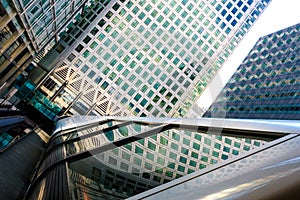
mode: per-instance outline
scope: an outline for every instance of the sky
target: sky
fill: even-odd
[[[198,107],[204,110],[209,107],[224,86],[243,60],[260,37],[264,36],[295,24],[300,23],[300,0],[272,0],[269,5],[255,23],[239,45],[235,49],[232,54],[220,70],[217,75],[208,86],[205,90],[200,97],[197,102]],[[200,111],[195,111],[201,115]]]

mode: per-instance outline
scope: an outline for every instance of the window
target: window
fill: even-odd
[[[86,65],[84,65],[81,69],[82,72],[84,73],[90,68]]]
[[[90,55],[90,53],[87,49],[83,54],[83,57],[86,58]]]
[[[75,48],[75,49],[79,54],[84,47],[80,44]]]
[[[183,144],[187,145],[188,147],[190,144],[190,140],[189,140],[185,138],[183,138]]]
[[[171,148],[174,150],[178,151],[178,145],[174,143],[171,143]]]
[[[97,58],[96,56],[92,56],[89,60],[89,62],[93,64],[94,63],[96,62]]]
[[[93,43],[92,41],[92,44],[90,46],[91,49],[95,49],[98,45],[98,43],[94,41]]]
[[[148,148],[154,151],[155,151],[156,147],[157,146],[153,143],[149,141],[148,142]]]
[[[187,158],[181,156],[179,160],[179,162],[186,164],[187,160]]]
[[[31,12],[30,10],[31,14],[33,14],[34,15],[37,11],[39,9],[38,6],[34,6],[31,10]]]
[[[195,152],[192,152],[191,155],[193,158],[198,159],[199,154]]]
[[[91,72],[88,74],[88,76],[91,80],[95,75],[96,74],[95,71],[91,70],[93,71],[89,71]]]
[[[103,59],[107,61],[111,56],[109,53],[106,53],[103,58],[105,58]]]
[[[143,151],[145,151],[143,149],[137,146],[135,148],[135,153],[142,155],[143,155]]]
[[[91,39],[89,36],[86,36],[83,41],[86,45]]]
[[[97,64],[97,69],[100,69],[103,65],[103,64],[100,60]]]

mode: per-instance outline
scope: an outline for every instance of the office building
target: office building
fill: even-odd
[[[52,120],[59,114],[70,114],[110,116],[155,116],[159,117],[184,116],[186,105],[192,105],[191,96],[195,101],[198,94],[227,58],[270,1],[198,1],[128,1],[111,1],[105,6],[99,3],[93,3],[90,7],[67,31],[63,33],[59,42],[38,64],[38,68],[30,74],[30,78],[33,82],[28,81],[19,94],[27,99],[31,105],[39,110]],[[187,132],[183,132],[174,130],[163,137],[154,137],[149,140],[141,140],[137,152],[145,152],[149,149],[158,147],[162,143],[172,144],[172,156],[182,155],[182,165],[172,164],[173,169],[168,173],[169,179],[189,173],[193,171],[213,164],[256,146],[260,146],[263,142],[247,139],[239,139],[210,135],[200,136]],[[200,162],[190,161],[190,157],[198,157],[197,153],[192,155],[190,149],[195,149],[207,155]],[[146,158],[153,166],[152,153]],[[157,177],[162,181],[166,178]],[[156,161],[165,164],[163,160]],[[35,91],[30,93],[30,88]],[[122,151],[127,151],[122,147]],[[143,168],[147,166],[141,164]]]
[[[300,60],[299,56],[300,50],[300,23],[260,38],[244,60],[230,80],[226,85],[204,116],[207,117],[227,118],[282,119],[300,119],[300,102],[299,98],[300,90],[299,86],[300,68]]]
[[[250,1],[187,1],[144,1],[146,0],[136,1],[122,0],[124,1],[106,1],[106,5],[95,2],[90,7],[75,23],[71,23],[68,30],[62,34],[62,38],[56,46],[38,63],[39,67],[29,78],[38,85],[38,90],[44,94],[53,102],[62,109],[62,113],[80,114],[131,116],[156,116],[160,117],[175,116],[184,116],[210,80],[225,61],[268,4],[270,0]]]
[[[35,0],[31,1],[27,0],[1,0],[0,3],[0,94],[4,96],[8,93],[13,83],[21,82],[35,66],[34,64],[29,65],[34,59],[37,63],[41,57],[59,40],[59,34],[73,18],[85,8],[86,1],[76,0],[71,1],[59,0],[54,2],[49,0]]]

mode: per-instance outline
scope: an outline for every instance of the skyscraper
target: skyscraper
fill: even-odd
[[[127,115],[144,116],[184,116],[215,73],[221,66],[270,1],[266,0],[258,1],[196,1],[144,1],[102,1],[106,4],[93,3],[89,9],[71,25],[67,31],[62,34],[62,39],[48,55],[42,59],[36,72],[32,74],[31,80],[40,85],[39,89],[66,112],[82,114],[129,116]]]
[[[197,95],[227,58],[269,2],[269,1],[204,1],[134,1],[106,1],[94,3],[86,11],[67,31],[63,33],[58,44],[38,63],[39,67],[29,76],[38,86],[28,101],[51,119],[57,112],[86,115],[141,116],[150,116],[167,117],[184,115],[186,109],[194,103],[190,98],[196,100]],[[171,145],[166,156],[177,157],[176,153],[183,157],[199,157],[195,154],[187,156],[188,149],[195,149],[206,154],[201,161],[201,165],[191,166],[195,170],[213,164],[256,146],[260,146],[263,142],[252,140],[243,140],[212,135],[199,136],[191,133],[174,130],[163,137],[154,137],[149,139],[141,140],[136,153],[145,152],[149,149],[158,147],[163,141]],[[189,173],[190,162],[182,160],[182,164],[174,164],[170,178]],[[148,163],[153,163],[151,156],[145,158]],[[121,151],[127,151],[124,146]],[[22,92],[26,96],[29,92]],[[33,88],[33,84],[27,83]]]
[[[1,0],[0,3],[0,77],[0,86],[1,90],[0,94],[3,94],[6,88],[9,88],[19,75],[23,73],[24,77],[34,68],[34,64],[28,67],[35,57],[37,62],[59,39],[59,34],[74,17],[84,8],[86,1],[77,0],[69,1],[59,0],[54,2],[49,0],[35,0],[31,1],[27,0]]]
[[[210,1],[136,1],[105,1],[104,4],[95,3],[63,34],[58,44],[38,63],[39,67],[29,76],[38,86],[35,91],[38,97],[34,98],[33,106],[40,105],[45,96],[62,109],[61,113],[89,115],[140,116],[151,116],[166,117],[184,115],[187,105],[192,105],[191,96],[195,100],[197,95],[227,58],[238,43],[267,5],[269,1]],[[201,136],[195,132],[179,130],[166,131],[163,135],[142,139],[130,145],[120,147],[117,154],[109,151],[108,155],[114,154],[108,162],[128,169],[128,164],[138,171],[142,169],[154,170],[156,166],[169,166],[166,171],[159,170],[155,176],[143,175],[149,179],[161,183],[184,175],[239,154],[263,143],[255,140],[231,138],[212,135]],[[129,126],[120,129],[122,135],[130,131],[140,131],[139,127]],[[48,114],[45,110],[50,109],[49,102],[44,102],[41,112]],[[121,164],[122,159],[131,155],[135,155],[134,160],[128,160]],[[162,151],[158,159],[153,152]]]
[[[299,87],[300,65],[299,52],[300,54],[300,23],[260,38],[239,67],[235,73],[214,102],[204,116],[207,117],[246,118],[265,119],[300,119],[300,102],[299,97],[300,91]]]

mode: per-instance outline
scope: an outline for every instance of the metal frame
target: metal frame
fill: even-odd
[[[129,117],[121,117],[105,116],[101,117],[95,116],[76,116],[74,117],[69,117],[59,120],[57,123],[51,139],[41,158],[31,181],[31,186],[27,192],[26,199],[30,196],[40,181],[51,175],[50,171],[56,170],[60,165],[77,161],[112,149],[150,136],[172,128],[179,129],[187,129],[196,131],[201,133],[218,134],[235,137],[246,137],[255,139],[270,140],[276,140],[268,144],[244,154],[225,161],[219,164],[207,168],[175,180],[163,185],[143,193],[134,198],[145,198],[162,192],[191,180],[227,166],[234,163],[265,151],[275,146],[297,137],[300,129],[300,121],[266,120],[218,119],[199,118],[201,119],[165,118]],[[138,134],[128,136],[115,141],[94,147],[88,150],[84,150],[73,155],[67,156],[63,146],[71,141],[76,141],[99,134],[109,130],[113,130],[119,127],[131,124],[132,123],[152,125],[158,125],[148,131],[142,132]],[[121,123],[108,128],[107,127],[96,133],[88,133],[83,136],[78,136],[74,138],[54,144],[50,142],[64,135],[74,131],[86,128],[92,125],[103,124],[109,121],[118,121]],[[53,157],[53,152],[56,156]]]

